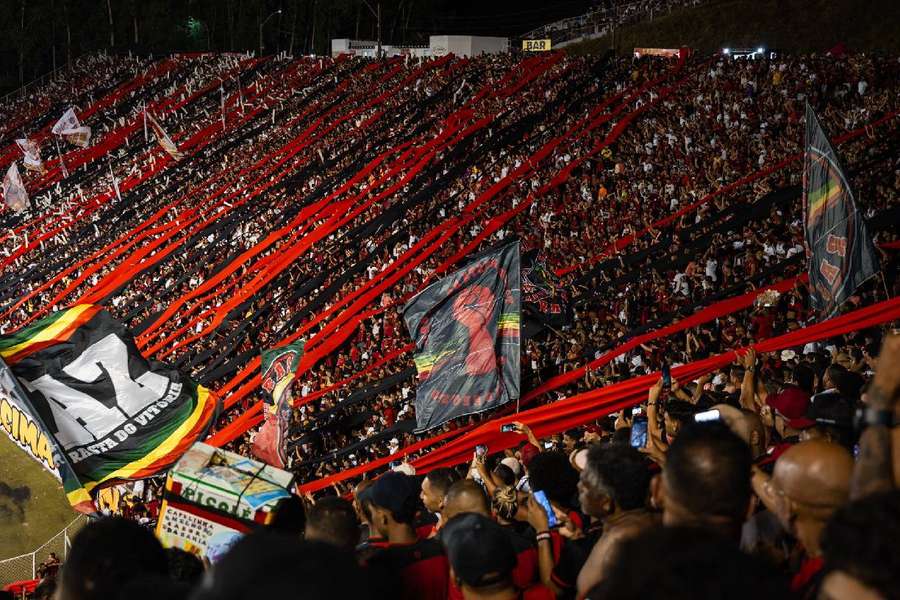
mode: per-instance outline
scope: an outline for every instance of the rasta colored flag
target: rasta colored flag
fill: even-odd
[[[403,318],[416,346],[414,358],[419,377],[415,401],[418,431],[430,429],[454,418],[487,410],[519,397],[520,353],[520,269],[519,246],[516,242],[481,255],[463,268],[431,285],[409,301],[403,310]]]
[[[252,450],[257,457],[275,467],[284,468],[287,462],[286,451],[286,437],[291,418],[290,392],[293,384],[296,370],[304,351],[305,341],[295,343],[264,351],[261,355],[261,383],[265,398],[264,405],[265,420],[254,439]]]
[[[812,305],[825,319],[834,316],[840,307],[854,292],[856,288],[879,271],[878,258],[862,215],[857,211],[852,191],[842,169],[837,155],[812,108],[806,104],[806,138],[803,179],[803,195],[806,245],[809,257],[809,279]]]
[[[94,512],[90,494],[103,486],[121,480],[147,478],[171,466],[194,442],[202,440],[218,412],[217,396],[174,369],[142,357],[129,330],[99,306],[85,304],[60,311],[13,334],[0,337],[0,356],[9,368],[19,391],[9,409],[0,402],[0,422],[13,439],[12,421],[19,420],[18,443],[51,470],[57,469],[70,502],[80,512]],[[34,429],[33,435],[21,435],[22,425]],[[3,385],[4,401],[10,386]],[[39,440],[30,445],[29,437]]]
[[[524,253],[521,258],[522,296],[524,311],[526,315],[534,318],[542,324],[554,327],[562,327],[569,321],[569,295],[556,276],[547,266],[541,258],[539,250],[533,249]]]

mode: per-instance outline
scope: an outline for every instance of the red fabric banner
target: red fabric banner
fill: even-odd
[[[465,207],[461,217],[452,217],[431,231],[432,235],[437,230],[446,232],[419,257],[414,264],[407,265],[401,272],[401,277],[443,246],[446,241],[459,230],[461,224],[476,217],[479,208],[515,180],[531,171],[568,137],[585,134],[619,114],[647,89],[660,83],[683,68],[683,59],[672,71],[638,87],[610,112],[597,115],[615,99],[623,96],[625,92],[621,92],[606,100],[592,112],[585,129],[578,131],[573,127],[563,135],[548,142],[518,168],[501,181],[489,188]],[[322,335],[314,336],[307,345],[307,350],[297,370],[298,377],[319,360],[337,348],[353,333],[360,322],[385,310],[380,308],[363,313],[359,312],[381,294],[376,291],[371,291],[364,296],[364,302],[356,302],[323,330],[320,334],[335,330],[342,322],[351,321],[339,329],[340,334],[332,333],[320,348],[316,348]],[[213,437],[215,444],[227,443],[258,423],[259,407],[251,407],[252,415],[247,412]],[[598,152],[606,145],[617,139],[634,118],[649,107],[651,103],[630,111],[605,139],[592,150],[592,154]],[[474,242],[443,263],[435,273],[438,274],[463,258],[486,237],[479,235]],[[498,217],[504,222],[525,208],[533,199],[533,195],[516,208]],[[253,386],[245,384],[235,394],[243,395],[252,391]],[[306,330],[301,330],[279,343],[290,343]],[[558,174],[545,188],[561,184],[563,180]],[[377,277],[383,278],[388,276],[391,269],[387,269]],[[575,167],[571,164],[561,171],[567,173]],[[496,218],[492,223],[495,231],[500,225]],[[400,278],[395,274],[391,276],[391,284]],[[668,88],[669,92],[660,94],[658,100],[666,96],[673,88]],[[386,289],[390,284],[375,289]],[[238,377],[247,372],[246,368]],[[578,123],[584,125],[585,119]],[[396,260],[392,267],[400,262]],[[372,282],[363,287],[370,287]]]
[[[646,400],[649,388],[661,377],[657,372],[593,390],[507,417],[486,422],[468,433],[412,462],[418,473],[425,473],[435,468],[451,466],[470,460],[475,446],[479,444],[487,445],[490,452],[497,452],[517,445],[522,439],[520,435],[499,432],[501,424],[519,420],[528,425],[539,438],[580,426]],[[774,338],[763,341],[753,347],[760,353],[773,352],[879,325],[900,318],[900,298],[895,298]],[[731,364],[747,349],[742,348],[672,369],[672,376],[683,381],[689,381]],[[333,484],[375,469],[394,457],[387,457],[372,463],[303,485],[300,489],[301,493],[312,492],[328,487]]]

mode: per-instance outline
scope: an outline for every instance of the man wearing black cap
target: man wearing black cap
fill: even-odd
[[[446,549],[450,564],[450,574],[466,600],[554,600],[555,596],[544,586],[536,586],[523,591],[514,586],[512,574],[517,562],[516,554],[508,535],[500,525],[483,515],[472,513],[462,513],[449,520],[442,530],[441,539]]]
[[[398,472],[387,472],[360,494],[359,501],[371,516],[371,523],[380,538],[387,541],[372,542],[360,557],[362,561],[371,571],[384,597],[407,599],[445,600],[449,584],[447,559],[439,542],[433,539],[419,540],[413,526],[414,519],[419,506],[419,487],[413,478]]]

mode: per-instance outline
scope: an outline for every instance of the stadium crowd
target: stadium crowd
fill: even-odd
[[[777,163],[799,152],[803,125],[797,118],[797,97],[804,88],[790,89],[783,113],[778,111],[784,72],[791,66],[803,73],[811,66],[788,59],[767,68],[765,61],[722,61],[713,67],[697,69],[695,77],[622,136],[610,153],[568,179],[567,186],[547,195],[486,241],[496,243],[516,234],[527,248],[540,248],[549,266],[559,269],[588,260],[609,242],[651,226],[650,231],[616,257],[572,273],[563,280],[574,299],[575,315],[562,332],[550,332],[528,342],[522,378],[534,385],[589,362],[622,341],[687,315],[717,299],[735,296],[804,271],[802,209],[796,201],[799,170],[778,170],[746,187],[718,196],[695,213],[682,216],[672,227],[652,228],[652,223],[742,177]],[[347,468],[414,442],[414,436],[402,431],[360,448],[356,443],[414,417],[414,373],[409,362],[383,364],[364,376],[370,390],[383,381],[393,383],[368,403],[341,387],[298,409],[295,459],[307,461],[311,455],[325,453],[326,460],[313,461],[317,477]],[[895,241],[897,178],[896,136],[893,129],[888,136],[851,143],[846,150],[850,165],[858,165],[859,197],[880,241]],[[682,337],[666,341],[688,351],[665,357],[676,365],[801,327],[809,318],[805,293],[801,286],[767,310],[769,324],[762,337],[748,334],[750,317],[743,313],[728,316],[728,327],[712,325],[688,330]],[[360,329],[351,346],[296,387],[301,399],[372,365],[375,346],[387,351],[402,347],[408,338],[397,311],[388,311]],[[661,346],[638,349],[545,399],[552,399],[660,368]],[[848,85],[834,85],[835,102],[860,102],[865,109],[846,103],[840,110],[856,116],[843,123],[848,130],[872,121],[893,110],[887,93],[847,98]],[[541,173],[545,182],[572,157],[562,151]],[[498,205],[489,216],[512,209],[526,192],[513,193],[505,205]],[[832,58],[806,59],[824,74]],[[870,303],[879,288],[872,283],[858,304]],[[871,68],[864,59],[854,68],[871,79]],[[436,265],[454,251],[448,249],[429,262]],[[860,81],[858,72],[844,73],[846,81]],[[789,303],[798,308],[790,319],[784,318]],[[895,174],[892,182],[880,177],[887,170]],[[743,328],[739,336],[726,332],[737,325]],[[764,92],[749,93],[750,80]],[[885,254],[887,265],[895,264],[893,255]],[[638,80],[642,75],[635,69],[629,76]],[[881,81],[890,88],[891,74]],[[766,117],[781,125],[765,125]],[[712,139],[694,145],[704,135]],[[352,447],[336,455],[327,452]],[[749,162],[747,155],[763,157]]]
[[[640,345],[562,385],[555,379],[597,360],[628,340],[678,322],[710,304],[797,277],[805,270],[799,162],[786,163],[802,150],[804,102],[815,107],[832,137],[865,127],[865,133],[840,145],[860,206],[879,245],[895,243],[900,169],[896,122],[900,65],[895,58],[854,54],[738,60],[723,56],[640,60],[550,55],[524,59],[517,55],[390,61],[181,56],[153,63],[103,57],[82,65],[103,75],[101,89],[87,90],[80,70],[46,92],[48,107],[81,96],[93,146],[64,153],[69,173],[45,151],[46,172],[24,174],[34,207],[19,216],[4,210],[0,242],[2,330],[8,332],[75,302],[101,302],[133,329],[143,352],[183,368],[221,393],[226,406],[217,428],[227,428],[263,398],[253,383],[259,352],[294,335],[314,350],[333,337],[340,341],[300,375],[295,386],[289,466],[303,483],[387,456],[421,439],[489,419],[494,413],[462,418],[426,434],[415,435],[415,375],[398,307],[473,251],[517,238],[558,274],[572,310],[561,327],[545,327],[523,344],[523,390],[547,389],[521,404],[544,403],[779,336],[814,321],[802,280],[728,315]],[[108,518],[80,533],[59,578],[59,598],[161,597],[233,597],[283,595],[434,598],[667,597],[899,597],[896,562],[900,511],[885,424],[853,422],[858,407],[897,412],[898,337],[866,330],[770,355],[743,354],[739,363],[693,381],[658,382],[643,405],[543,440],[519,423],[523,442],[512,450],[474,454],[471,465],[419,474],[405,461],[375,480],[349,481],[308,500],[303,527],[251,535],[211,570],[168,550],[135,524]],[[105,510],[151,524],[159,505],[155,486],[106,499]],[[27,105],[0,107],[23,118],[4,134],[3,166],[16,157],[11,140],[23,133],[49,146],[50,117],[32,120]],[[895,251],[883,249],[881,278],[863,285],[847,309],[897,294]],[[184,157],[177,161],[144,132],[146,112],[162,123]],[[229,447],[250,455],[253,432],[230,439]],[[269,565],[297,564],[273,577]]]
[[[417,478],[403,466],[356,486],[349,498],[333,495],[309,498],[302,510],[246,536],[212,567],[182,550],[164,550],[152,533],[133,520],[109,516],[89,525],[77,535],[59,575],[47,575],[37,587],[34,597],[85,600],[104,598],[239,598],[296,596],[306,598],[644,598],[660,593],[669,598],[748,598],[892,599],[900,594],[900,490],[896,488],[897,409],[900,398],[900,334],[891,333],[854,362],[853,343],[829,361],[821,355],[763,357],[747,352],[719,394],[705,377],[695,384],[659,383],[649,391],[643,429],[622,414],[607,426],[568,431],[560,439],[538,440],[525,424],[516,424],[524,442],[503,453],[474,452],[469,466],[437,469]],[[861,398],[867,410],[854,425],[851,409]],[[643,434],[647,446],[633,443]]]

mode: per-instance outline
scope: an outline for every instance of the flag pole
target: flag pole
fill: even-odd
[[[59,146],[58,139],[55,135],[54,137],[55,145],[62,169],[63,174],[64,178],[68,178],[69,175]]]
[[[891,297],[891,296],[888,289],[884,275],[884,271],[882,269],[879,274],[885,294],[885,299],[890,301]]]

